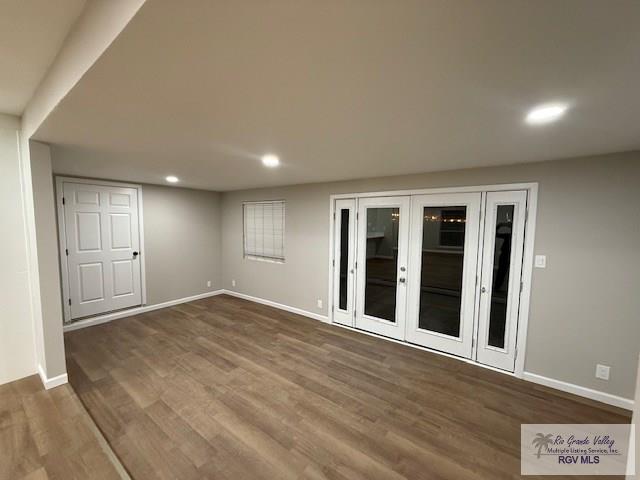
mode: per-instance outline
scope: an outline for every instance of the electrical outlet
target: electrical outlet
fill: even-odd
[[[610,374],[610,367],[605,365],[597,364],[596,366],[596,370],[595,377],[604,380],[609,380]]]
[[[236,280],[234,279],[231,281],[232,287],[235,287],[236,285]]]
[[[322,309],[323,307],[323,301],[320,299],[317,300],[317,305],[318,309]]]
[[[536,268],[546,268],[546,256],[544,255],[536,255],[534,264]]]
[[[211,287],[211,280],[208,280],[207,283],[207,287]]]

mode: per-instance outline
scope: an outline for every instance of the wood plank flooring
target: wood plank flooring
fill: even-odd
[[[519,479],[520,423],[629,423],[629,416],[625,412],[448,358],[407,347],[229,296],[218,296],[68,333],[65,337],[70,382],[132,477],[138,479],[367,479]]]
[[[38,376],[34,376],[0,386],[0,480],[38,480],[55,479],[66,480],[103,479],[108,480],[121,478],[111,459],[103,447],[109,448],[102,439],[102,445],[98,438],[99,433],[71,387],[66,385],[45,391]]]

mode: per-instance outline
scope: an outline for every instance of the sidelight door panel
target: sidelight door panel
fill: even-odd
[[[514,371],[518,322],[526,208],[527,195],[525,191],[506,191],[502,192],[487,192],[486,197],[484,239],[483,244],[479,315],[477,360],[481,363],[510,371]]]

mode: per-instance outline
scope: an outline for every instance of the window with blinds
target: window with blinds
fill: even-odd
[[[262,201],[260,202],[248,202],[243,204],[244,240],[244,257],[252,259],[261,259],[284,263],[284,239],[285,217],[285,201]]]

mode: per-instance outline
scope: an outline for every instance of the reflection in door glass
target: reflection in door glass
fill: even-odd
[[[497,206],[493,274],[489,326],[489,333],[488,344],[495,347],[504,348],[505,340],[505,330],[507,314],[507,303],[511,255],[514,209],[514,205],[501,205]]]
[[[425,207],[423,214],[422,258],[420,294],[419,328],[459,338],[464,258],[464,246],[466,227],[466,206],[448,206],[446,207]]]
[[[349,253],[349,219],[350,209],[341,209],[340,224],[341,231],[340,238],[340,254],[339,277],[339,309],[343,310],[347,309],[347,284]]]
[[[395,323],[397,276],[398,242],[398,230],[400,215],[398,208],[367,208],[366,264],[365,275],[365,300],[364,311],[365,315],[384,319]]]

